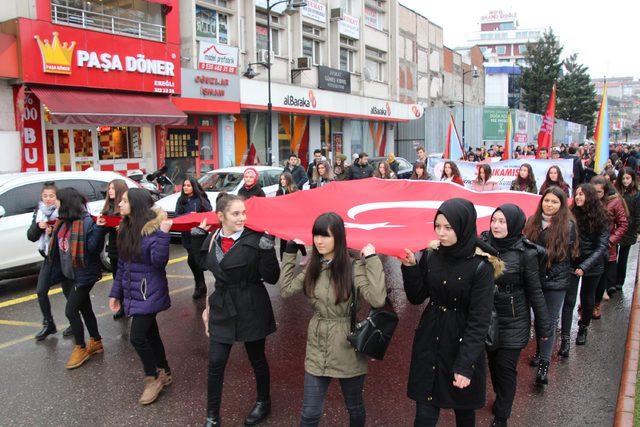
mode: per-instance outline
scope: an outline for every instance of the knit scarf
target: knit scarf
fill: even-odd
[[[70,243],[72,262],[72,266],[75,268],[85,268],[85,263],[84,254],[85,248],[85,242],[84,223],[83,219],[80,219],[72,221],[71,226]],[[64,222],[57,219],[52,235],[57,237],[58,231]],[[54,244],[50,244],[49,249],[49,255],[52,255],[52,248],[56,246],[57,242]],[[68,227],[70,223],[66,223]]]
[[[542,214],[542,226],[543,230],[547,228],[550,224],[552,220],[552,216],[548,216],[544,214]]]

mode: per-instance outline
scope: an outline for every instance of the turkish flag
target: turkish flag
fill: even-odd
[[[477,224],[478,232],[489,229],[490,216],[498,205],[513,203],[521,207],[528,217],[536,211],[540,196],[522,192],[501,191],[491,192],[476,192],[455,184],[444,182],[397,180],[386,180],[371,178],[363,180],[334,182],[317,189],[297,192],[274,198],[254,197],[245,202],[247,207],[247,219],[246,226],[260,232],[265,232],[287,240],[300,239],[307,245],[312,245],[311,229],[315,220],[321,213],[334,212],[343,218],[347,231],[347,243],[350,249],[359,250],[369,243],[374,245],[378,253],[394,256],[404,256],[404,247],[416,251],[427,247],[430,241],[436,238],[433,224],[435,213],[442,202],[451,198],[460,197],[471,201],[475,205],[478,216]]]
[[[553,142],[553,132],[555,120],[556,89],[555,83],[552,90],[546,112],[538,134],[538,152],[541,148],[545,148],[550,157],[550,153]]]

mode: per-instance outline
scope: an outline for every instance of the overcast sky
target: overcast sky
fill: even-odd
[[[492,10],[500,9],[517,13],[520,28],[552,28],[564,47],[563,58],[572,53],[578,53],[578,60],[588,66],[591,77],[616,77],[629,76],[640,77],[640,56],[636,45],[640,39],[640,3],[636,0],[609,0],[602,2],[583,2],[560,0],[517,0],[513,1],[477,0],[440,1],[418,0],[398,0],[404,5],[427,17],[431,21],[443,27],[445,45],[451,48],[464,46],[479,28],[480,17]]]

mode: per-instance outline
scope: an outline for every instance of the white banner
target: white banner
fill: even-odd
[[[355,39],[359,39],[360,35],[360,25],[359,18],[344,14],[342,19],[338,22],[339,32],[340,34]]]
[[[548,169],[552,166],[558,166],[561,170],[564,181],[571,187],[571,183],[573,178],[573,161],[570,159],[554,159],[550,160],[538,159],[512,159],[510,160],[500,161],[489,163],[492,170],[492,176],[489,181],[498,183],[497,189],[502,190],[509,190],[512,183],[517,177],[520,168],[523,163],[527,163],[531,165],[535,177],[538,190],[540,189],[545,180]],[[466,188],[472,188],[471,183],[477,178],[478,162],[455,161],[459,169]],[[427,167],[428,172],[434,180],[439,180],[442,175],[444,164],[447,160],[429,157]]]
[[[201,40],[199,43],[199,54],[198,69],[203,70],[213,71],[230,74],[237,74],[238,64],[238,48],[236,47],[219,44]]]
[[[311,19],[324,23],[326,23],[326,6],[323,4],[316,1],[311,0],[307,0],[305,5],[301,10],[302,15]]]

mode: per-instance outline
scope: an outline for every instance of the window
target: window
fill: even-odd
[[[279,184],[279,178],[281,174],[281,171],[277,170],[268,170],[266,171],[261,173],[261,176],[264,175],[268,177],[270,182],[268,185],[275,185]]]
[[[69,180],[63,180],[55,181],[56,185],[58,189],[69,188],[73,188],[77,190],[82,194],[86,196],[89,202],[100,200],[94,188],[91,184],[89,180],[81,179],[73,179]]]
[[[33,212],[37,206],[39,201],[43,183],[35,183],[33,184],[27,184],[10,190],[1,195],[0,196],[0,204],[5,210],[5,217],[29,213]]]
[[[109,160],[135,158],[142,158],[142,149],[141,128],[137,127],[118,127],[104,126],[98,128],[99,132],[98,136],[98,140],[100,148],[99,155],[99,160]]]
[[[365,6],[364,13],[364,23],[368,26],[379,30],[383,30],[384,24],[384,17],[383,13],[373,8]]]
[[[354,72],[355,68],[355,52],[346,48],[340,47],[340,69],[345,71]]]
[[[365,71],[369,73],[370,78],[375,81],[384,82],[385,80],[386,54],[385,52],[372,48],[366,47]]]
[[[267,50],[267,25],[256,24],[256,46],[258,50]],[[275,28],[271,28],[271,51],[276,55],[280,55],[279,37],[280,31]]]
[[[525,54],[527,51],[527,45],[525,44],[522,44],[518,45],[518,50],[520,54]]]
[[[211,9],[206,8],[196,5],[195,13],[196,19],[196,37],[201,38],[211,39],[221,44],[229,44],[228,27],[228,16]]]
[[[506,46],[502,45],[498,46],[496,46],[495,50],[497,54],[502,55],[506,54]]]
[[[322,52],[321,45],[322,41],[320,38],[322,33],[321,29],[310,25],[304,24],[303,27],[303,33],[304,35],[302,43],[302,52],[303,56],[309,57],[314,65],[320,65],[322,62]]]
[[[515,28],[513,22],[508,22],[504,23],[500,23],[499,25],[499,29],[502,30],[514,30]]]
[[[347,14],[351,15],[353,12],[353,0],[341,0],[340,2],[340,6],[344,11]]]
[[[207,3],[212,4],[210,5],[226,8],[228,7],[228,1],[226,0],[200,0],[200,2]]]

